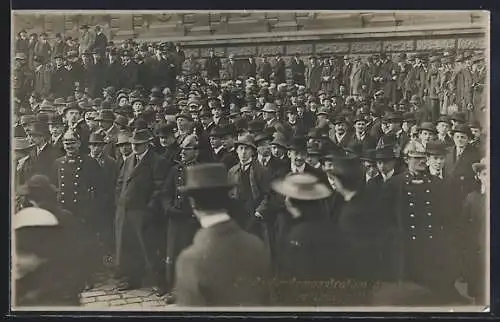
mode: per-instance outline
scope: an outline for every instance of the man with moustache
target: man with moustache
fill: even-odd
[[[118,134],[117,138],[116,147],[118,150],[118,156],[116,162],[118,173],[120,173],[127,158],[132,152],[132,148],[130,142],[130,133],[126,130],[121,130]]]
[[[334,129],[332,134],[330,134],[330,139],[337,145],[343,147],[347,147],[351,141],[351,137],[349,133],[348,132],[348,128],[347,121],[344,116],[339,116],[334,119],[333,123]]]

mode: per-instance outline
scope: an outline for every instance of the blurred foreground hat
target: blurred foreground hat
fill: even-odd
[[[285,178],[274,181],[271,185],[272,189],[284,196],[299,200],[318,200],[326,198],[331,195],[331,190],[325,185],[319,182],[318,178],[310,174],[303,173],[301,174],[295,174],[287,176]]]
[[[183,192],[188,192],[218,188],[231,188],[234,184],[230,182],[226,166],[222,163],[202,163],[204,164],[195,165],[187,167],[186,172],[186,184],[178,189]]]

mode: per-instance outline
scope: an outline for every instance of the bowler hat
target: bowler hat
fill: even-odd
[[[281,147],[288,150],[289,146],[287,143],[286,139],[283,135],[279,134],[280,135],[276,135],[271,142],[271,145],[275,145]]]
[[[104,131],[99,131],[90,134],[88,143],[91,144],[105,144],[107,143],[105,139],[105,133],[102,132]]]
[[[134,131],[132,136],[130,139],[130,143],[135,144],[143,144],[151,141],[152,138],[148,129],[140,129]]]
[[[458,133],[463,133],[469,136],[470,138],[472,135],[472,133],[469,126],[465,124],[456,124],[451,131],[453,133],[460,132]]]
[[[240,136],[235,144],[236,147],[240,145],[245,145],[250,147],[256,150],[257,148],[255,141],[255,137],[251,134],[245,134],[241,136]]]
[[[416,122],[415,114],[412,112],[406,112],[404,113],[403,114],[403,120],[406,122]]]
[[[52,190],[50,191],[57,192],[58,190],[55,185],[52,184],[47,176],[40,174],[35,174],[30,178],[28,179],[24,185],[20,186],[17,192],[18,195],[27,196],[31,194],[34,190],[45,191]]]
[[[20,151],[29,149],[33,147],[35,145],[31,143],[30,143],[28,139],[25,137],[14,137],[13,144],[14,150],[16,151]]]
[[[343,123],[347,123],[347,119],[346,118],[342,116],[339,116],[335,118],[332,123],[335,125],[338,124]]]
[[[427,143],[425,149],[427,154],[432,155],[446,155],[447,153],[447,146],[444,144],[438,141],[432,141]]]
[[[219,126],[214,126],[209,133],[210,138],[211,137],[215,137],[220,138],[225,136],[227,131],[228,130],[223,127]]]
[[[95,119],[97,121],[101,121],[114,122],[115,118],[113,111],[109,109],[105,110],[101,110],[98,115]]]
[[[307,141],[306,137],[302,136],[296,136],[292,138],[291,143],[289,146],[289,150],[296,151],[304,152],[307,151]]]
[[[255,141],[257,145],[258,145],[265,141],[273,140],[273,134],[266,131],[265,131],[261,133],[260,133],[255,136]]]
[[[331,190],[325,185],[319,182],[319,179],[313,175],[305,173],[293,174],[282,179],[275,180],[271,185],[272,189],[284,196],[299,200],[318,200],[328,198],[331,194]]]
[[[172,122],[165,122],[167,123],[162,123],[157,126],[155,130],[155,135],[159,137],[167,137],[173,135],[174,135],[176,128],[176,124]]]
[[[226,166],[222,163],[205,163],[197,165],[188,166],[186,170],[186,184],[178,188],[179,190],[186,193],[207,189],[226,188],[228,189],[235,185],[230,180]]]
[[[131,137],[129,132],[125,130],[122,130],[118,133],[117,138],[116,146],[119,146],[125,144],[129,144],[130,142],[130,137]]]

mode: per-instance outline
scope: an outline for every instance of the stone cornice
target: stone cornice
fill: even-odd
[[[484,36],[488,30],[484,24],[460,24],[440,24],[436,25],[414,26],[376,27],[343,29],[339,28],[322,30],[283,32],[244,34],[233,34],[194,36],[171,37],[167,36],[151,38],[147,38],[141,35],[135,40],[139,42],[146,42],[167,41],[180,42],[186,46],[199,46],[219,44],[229,44],[234,45],[256,43],[270,43],[278,41],[288,41],[293,42],[298,41],[357,40],[364,38],[385,38],[410,37],[414,38],[423,37],[435,37],[455,35],[472,36]]]

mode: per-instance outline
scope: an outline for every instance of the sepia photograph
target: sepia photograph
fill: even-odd
[[[13,10],[11,34],[11,242],[10,307],[13,312],[38,311],[291,312],[490,312],[490,220],[489,131],[490,13],[486,11],[274,11],[240,10],[213,11]]]

